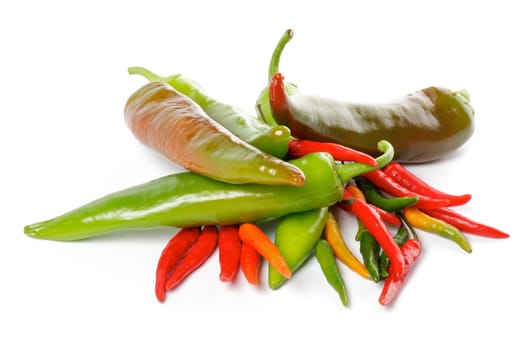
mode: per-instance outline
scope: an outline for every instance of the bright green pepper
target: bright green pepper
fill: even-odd
[[[293,31],[289,28],[281,37],[272,54],[268,71],[268,83],[264,89],[261,92],[256,102],[256,109],[259,119],[265,122],[266,124],[274,126],[279,125],[274,119],[272,113],[269,100],[268,86],[274,74],[279,71],[280,60],[282,52],[287,43],[293,38]],[[287,94],[290,95],[296,94],[300,91],[295,84],[286,82],[284,87]]]
[[[316,244],[321,237],[328,214],[328,207],[322,207],[307,211],[290,214],[279,219],[276,227],[274,243],[278,248],[285,260],[293,274],[309,259],[312,254]],[[269,265],[268,278],[269,287],[274,290],[279,288],[286,280],[279,272]]]
[[[331,247],[327,241],[321,238],[315,246],[315,254],[318,261],[323,272],[325,277],[331,286],[335,289],[338,294],[340,299],[344,306],[348,306],[348,296],[345,284],[339,269],[337,263],[334,253]]]
[[[216,121],[242,140],[258,148],[262,151],[273,155],[281,159],[286,155],[290,138],[290,130],[285,126],[274,125],[270,126],[238,107],[220,102],[208,95],[200,85],[191,79],[180,74],[176,74],[168,77],[162,77],[143,67],[128,67],[129,74],[136,74],[141,75],[151,82],[164,82],[191,99],[203,109],[209,117]]]

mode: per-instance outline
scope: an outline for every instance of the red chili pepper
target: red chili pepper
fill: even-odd
[[[219,277],[222,282],[230,282],[234,280],[239,269],[239,265],[241,250],[241,242],[239,236],[239,225],[226,225],[220,227],[219,231],[218,242],[220,273]]]
[[[397,197],[416,196],[419,198],[415,206],[424,209],[431,209],[445,207],[449,205],[449,199],[442,199],[432,198],[425,195],[418,194],[396,182],[392,177],[381,170],[378,169],[362,174],[363,177],[385,192]]]
[[[378,213],[382,220],[391,224],[398,226],[402,223],[395,213],[389,212],[369,203],[366,203],[370,206]],[[346,211],[351,213],[351,203],[345,200],[358,198],[363,200],[363,198],[356,196],[352,193],[348,187],[344,189],[343,197],[343,201],[337,203],[337,206]]]
[[[403,255],[400,248],[395,241],[377,212],[368,204],[364,201],[360,199],[355,199],[352,203],[351,210],[362,223],[370,234],[375,238],[390,260],[391,262],[391,270],[390,274],[395,281],[402,276],[405,266]]]
[[[342,161],[353,161],[363,163],[375,167],[377,166],[377,161],[370,155],[336,143],[314,141],[308,140],[299,140],[293,139],[289,141],[288,156],[292,158],[298,158],[314,152],[326,152],[331,154],[335,160]]]
[[[156,275],[155,293],[159,302],[163,302],[165,300],[166,290],[166,282],[170,276],[173,270],[190,248],[194,245],[198,238],[200,233],[200,228],[193,227],[191,228],[183,228],[169,240],[162,252],[157,264]]]
[[[405,268],[399,279],[394,279],[390,272],[391,266],[389,268],[389,276],[385,279],[382,291],[379,298],[379,303],[386,306],[392,302],[398,294],[407,277],[408,274],[411,270],[421,254],[421,245],[419,241],[415,239],[410,239],[401,245],[401,249],[405,264]]]
[[[423,211],[427,214],[433,217],[444,221],[454,226],[460,230],[469,233],[492,238],[508,238],[510,235],[495,228],[473,220],[449,208],[439,208],[437,209],[424,209]]]
[[[250,244],[242,243],[241,248],[240,263],[240,267],[246,279],[250,284],[255,285],[259,285],[259,272],[261,264],[261,256]]]
[[[180,262],[175,269],[173,273],[166,283],[166,289],[172,289],[178,286],[188,276],[205,262],[211,255],[217,246],[218,236],[218,232],[216,226],[205,226],[199,236],[197,240]]]
[[[398,162],[391,162],[382,170],[387,174],[396,182],[417,194],[426,196],[431,198],[448,200],[450,205],[462,205],[468,202],[472,198],[472,194],[455,195],[443,192],[431,186],[425,182]]]

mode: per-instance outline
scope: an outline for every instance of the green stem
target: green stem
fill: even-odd
[[[271,58],[268,73],[268,81],[270,81],[274,74],[278,72],[279,70],[280,61],[281,55],[286,45],[293,37],[293,29],[288,29],[281,37],[274,50]]]
[[[127,72],[131,75],[140,75],[146,78],[147,80],[152,81],[161,81],[165,82],[166,78],[162,77],[143,67],[137,66],[133,66],[135,67],[129,67]]]
[[[384,153],[376,158],[377,166],[375,167],[362,163],[354,162],[356,163],[338,164],[336,170],[338,175],[342,183],[346,183],[355,177],[364,173],[383,168],[385,166],[390,162],[391,162],[394,156],[394,148],[392,144],[385,140],[378,141],[378,149]]]

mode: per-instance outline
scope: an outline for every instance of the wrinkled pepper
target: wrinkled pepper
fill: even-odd
[[[162,77],[143,67],[128,67],[129,74],[137,74],[143,76],[151,82],[165,82],[176,90],[188,97],[201,107],[207,115],[242,140],[251,145],[265,152],[280,158],[286,155],[290,138],[290,130],[285,126],[275,125],[271,126],[258,119],[239,107],[221,102],[209,96],[200,85],[188,77],[181,74],[177,74],[166,77]]]
[[[263,152],[241,140],[211,118],[192,100],[163,82],[152,82],[143,86],[130,96],[126,104],[124,112],[126,123],[139,141],[190,171],[218,180],[233,183],[250,183],[300,185],[304,184],[304,175],[298,168],[287,162]]]
[[[288,42],[292,39],[294,34],[292,30],[288,29],[283,33],[274,50],[272,53],[268,70],[267,84],[260,94],[256,101],[256,109],[259,119],[272,126],[278,125],[273,117],[269,99],[269,85],[274,74],[278,72],[279,70],[281,55]],[[285,90],[288,95],[292,95],[298,93],[299,91],[298,87],[294,84],[287,82],[283,85]]]
[[[328,207],[322,207],[303,212],[295,213],[290,214],[279,219],[275,231],[275,235],[274,242],[284,258],[293,275],[309,258],[313,252],[316,244],[321,237],[328,214]],[[275,268],[269,265],[268,276],[268,283],[270,288],[274,290],[279,288],[286,280]]]
[[[248,184],[232,184],[219,181],[190,172],[185,172],[173,174],[107,195],[52,219],[28,225],[23,229],[26,235],[36,238],[55,240],[76,240],[128,229],[142,229],[165,226],[188,227],[203,225],[226,225],[269,220],[284,216],[288,214],[333,205],[343,198],[343,184],[350,180],[348,176],[357,173],[352,169],[360,163],[336,164],[332,156],[326,153],[313,153],[304,157],[288,162],[304,172],[306,180],[303,186],[291,186]]]
[[[465,91],[454,92],[442,87],[429,87],[388,103],[376,104],[360,104],[303,94],[287,95],[284,86],[284,76],[277,72],[272,78],[269,89],[269,98],[273,116],[277,123],[289,127],[293,136],[300,139],[338,143],[371,155],[376,155],[375,144],[382,139],[390,141],[396,150],[395,160],[402,162],[428,162],[442,157],[459,148],[472,136],[474,129],[474,111],[469,102],[469,94]]]
[[[337,263],[334,253],[331,247],[327,241],[321,238],[315,246],[315,253],[317,260],[326,279],[338,294],[341,301],[344,306],[348,306],[348,296],[345,284],[339,269]]]

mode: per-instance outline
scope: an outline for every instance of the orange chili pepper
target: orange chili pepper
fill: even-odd
[[[345,241],[336,218],[332,211],[329,211],[327,220],[326,220],[324,232],[323,231],[324,237],[330,245],[336,257],[353,271],[365,278],[370,280],[372,278],[364,265],[352,252],[347,245]]]
[[[240,262],[240,267],[242,272],[248,282],[253,285],[259,285],[259,274],[261,263],[261,257],[259,253],[249,244],[241,243]]]

